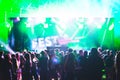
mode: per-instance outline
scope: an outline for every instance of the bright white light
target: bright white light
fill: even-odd
[[[88,18],[87,21],[88,26],[89,25],[93,25],[94,19],[95,18]]]
[[[45,22],[45,18],[43,17],[35,17],[34,19],[36,24],[43,23]]]
[[[103,0],[100,2],[99,2],[95,0],[91,1],[92,0],[71,0],[73,1],[69,0],[65,0],[64,3],[60,4],[52,3],[51,5],[50,3],[39,7],[39,9],[38,9],[29,10],[28,14],[29,12],[28,16],[35,16],[39,17],[37,16],[41,17],[39,16],[46,17],[64,17],[62,18],[67,17],[88,17],[86,18],[90,17],[88,18],[99,17],[104,17],[102,18],[111,17],[112,15],[112,11],[111,4],[113,4],[113,0]]]
[[[34,21],[32,17],[28,17],[28,19],[26,23],[27,28],[28,27],[33,26],[35,25]]]
[[[6,27],[9,28],[11,27],[9,23],[7,22],[5,22]]]
[[[31,27],[31,24],[29,23],[25,23],[26,25],[26,27]]]
[[[15,18],[19,21],[20,21],[20,18],[19,17]]]
[[[28,20],[26,24],[27,24],[27,27],[34,26],[40,23],[44,23],[45,22],[45,18],[43,17],[28,17]]]
[[[10,45],[7,45],[1,41],[0,40],[1,47],[6,47],[4,48],[10,52],[10,53],[15,54],[15,52],[8,46]]]
[[[0,45],[0,47],[5,47],[2,45]]]
[[[112,24],[109,28],[110,32],[114,27],[114,24],[112,22]]]
[[[78,28],[81,29],[83,28],[83,25],[82,24],[78,24]]]
[[[101,29],[103,24],[105,23],[105,18],[97,18],[95,21],[95,23],[98,29]]]
[[[97,28],[100,29],[103,27],[100,25],[98,25]]]
[[[44,24],[44,28],[48,28],[48,24]]]
[[[89,26],[96,27],[99,29],[101,29],[103,24],[104,24],[105,20],[105,18],[88,18],[87,23]]]
[[[59,26],[56,26],[57,32],[58,30],[59,35],[63,35],[64,34],[63,30],[61,30]]]

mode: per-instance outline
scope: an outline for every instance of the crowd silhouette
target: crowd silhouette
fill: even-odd
[[[74,50],[70,48],[66,51],[61,51],[61,50],[57,48],[52,51],[46,50],[42,51],[39,53],[31,51],[16,52],[16,54],[12,54],[9,52],[0,51],[0,80],[120,80],[120,51],[113,52],[112,50],[107,50],[109,49],[103,50],[99,47],[100,48],[91,48],[91,50],[89,51],[83,49],[79,50]]]

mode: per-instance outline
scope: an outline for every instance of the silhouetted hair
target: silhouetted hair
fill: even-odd
[[[70,48],[69,47],[68,52],[72,53],[70,52],[73,52],[73,50],[74,49]]]

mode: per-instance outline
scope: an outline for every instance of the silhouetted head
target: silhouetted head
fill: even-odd
[[[2,51],[0,51],[0,57],[5,53]]]
[[[25,55],[25,58],[26,60],[30,60],[30,56],[27,52]]]
[[[84,51],[84,56],[87,56],[88,55],[88,51]]]
[[[99,55],[97,48],[92,48],[90,54],[93,55]]]
[[[46,52],[42,51],[39,53],[43,56],[45,53]]]
[[[12,58],[16,58],[16,55],[14,54],[11,55]]]
[[[84,51],[83,50],[79,50],[79,54],[82,56],[84,56]]]
[[[7,54],[5,55],[4,56],[5,60],[10,61],[11,60],[10,55],[11,54]]]
[[[31,55],[31,59],[35,58],[35,54],[32,53]]]
[[[71,49],[70,47],[68,50],[69,53],[72,53],[73,51],[72,47]]]

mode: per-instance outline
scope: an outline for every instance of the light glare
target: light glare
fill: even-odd
[[[109,28],[110,31],[113,30],[114,26],[113,22],[112,24]]]

